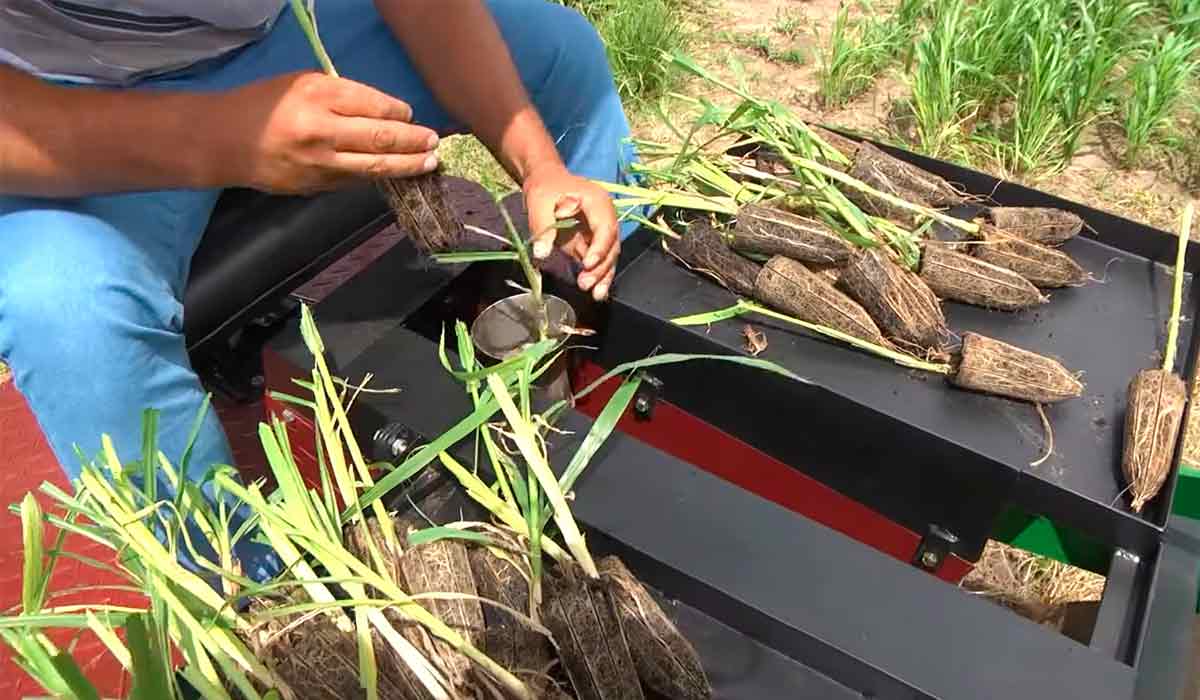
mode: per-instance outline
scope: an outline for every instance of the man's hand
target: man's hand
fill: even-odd
[[[545,239],[540,252],[548,254],[555,232],[561,249],[584,266],[577,285],[600,300],[608,296],[619,247],[615,210],[607,193],[601,187],[570,174],[563,164],[555,142],[532,103],[488,5],[481,0],[376,0],[376,5],[436,97],[456,121],[464,125],[486,145],[513,178],[523,186],[531,230]],[[556,231],[552,226],[562,218],[578,218],[581,226],[569,231]]]
[[[549,255],[553,245],[558,245],[565,253],[584,267],[576,282],[582,291],[590,291],[598,302],[607,297],[615,272],[615,266],[620,249],[617,219],[614,206],[607,192],[594,183],[572,174],[560,164],[552,164],[533,171],[525,180],[523,186],[531,231],[534,237],[534,256],[542,260]],[[578,220],[579,225],[566,229],[555,229],[556,222],[571,218]]]
[[[367,86],[350,80],[317,73],[294,73],[250,84],[222,96],[221,114],[224,133],[230,134],[224,149],[218,149],[214,179],[225,185],[231,183],[275,193],[312,193],[335,188],[357,177],[411,177],[435,170],[438,136],[433,130],[412,124],[412,109],[407,103]]]

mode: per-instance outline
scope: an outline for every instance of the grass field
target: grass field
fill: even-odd
[[[757,96],[779,100],[811,122],[832,125],[985,171],[1168,230],[1174,226],[1185,197],[1200,192],[1200,0],[991,0],[972,4],[953,0],[622,0],[568,0],[593,20],[608,44],[612,65],[638,136],[657,139],[667,134],[658,114],[680,108],[670,93],[707,96],[705,86],[662,71],[654,56],[681,47],[707,69],[746,87]],[[1061,626],[1064,612],[1072,603],[1097,600],[1103,591],[1104,577],[993,542],[963,587],[1046,625]],[[484,149],[467,136],[449,141],[447,159],[453,169],[498,188],[512,187]],[[1200,441],[1191,441],[1189,456],[1200,452]]]
[[[652,0],[566,0],[593,19],[608,44],[614,72],[639,136],[663,133],[656,107],[679,109],[668,93],[704,90],[668,73],[655,56],[680,47],[722,77],[741,81],[757,95],[777,99],[814,121],[843,127],[917,151],[975,167],[1164,228],[1171,228],[1184,194],[1200,188],[1200,0],[993,0],[977,4],[952,0]],[[480,172],[484,182],[511,185],[480,148],[451,139],[447,159],[459,173]]]

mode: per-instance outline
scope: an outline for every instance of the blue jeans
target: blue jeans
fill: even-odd
[[[25,395],[65,472],[74,479],[80,468],[76,447],[89,457],[99,454],[102,433],[110,436],[124,461],[139,457],[141,414],[147,407],[160,410],[160,449],[176,465],[205,394],[184,349],[182,300],[190,262],[220,191],[171,190],[69,199],[0,197],[0,356],[10,365],[17,387]],[[622,164],[630,162],[629,129],[599,37],[577,12],[541,0],[488,0],[525,85],[572,172],[586,177],[614,181],[623,178]],[[415,121],[447,134],[461,130],[434,98],[369,0],[316,3],[322,37],[342,76],[377,87],[412,104]],[[317,68],[308,43],[291,12],[286,10],[271,33],[260,41],[233,54],[182,73],[147,81],[132,89],[224,90],[282,73]],[[188,474],[197,480],[212,464],[232,464],[229,445],[216,416],[209,412],[193,451]]]

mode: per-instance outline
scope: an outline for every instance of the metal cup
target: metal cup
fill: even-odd
[[[495,361],[502,361],[518,353],[538,339],[538,314],[531,293],[522,293],[501,299],[484,309],[472,324],[471,331],[472,340],[478,352]],[[569,399],[571,391],[565,355],[561,355],[535,384],[547,398],[555,401]],[[562,335],[561,327],[573,327],[577,321],[574,309],[563,299],[550,295],[543,295],[548,320],[549,336],[555,338]]]

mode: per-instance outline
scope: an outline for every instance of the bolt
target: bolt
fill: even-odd
[[[250,384],[255,388],[262,388],[265,384],[265,377],[262,375],[254,375],[250,380]]]
[[[407,441],[403,438],[397,437],[391,442],[390,446],[393,456],[399,457],[406,453],[409,446]]]
[[[640,414],[647,414],[650,410],[650,402],[648,398],[644,396],[639,396],[635,401],[634,407],[636,412]]]
[[[282,418],[285,423],[289,423],[294,421],[296,419],[296,415],[291,409],[285,408],[282,412]]]
[[[936,568],[940,562],[940,556],[935,552],[930,550],[923,553],[921,559],[922,564],[927,568]]]

